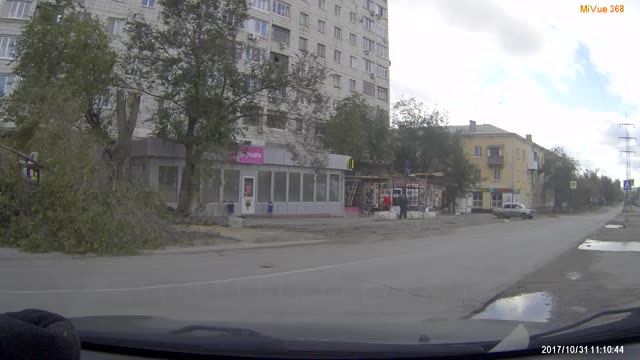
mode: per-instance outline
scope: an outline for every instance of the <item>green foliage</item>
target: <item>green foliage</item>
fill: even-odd
[[[554,147],[545,157],[545,161],[543,166],[546,179],[544,186],[545,190],[553,192],[556,204],[560,204],[564,201],[569,201],[571,197],[570,181],[577,180],[579,165],[577,161],[569,156],[562,147]]]
[[[388,113],[379,108],[370,107],[361,94],[355,94],[341,101],[337,112],[327,122],[325,130],[325,145],[334,152],[351,156],[356,162],[359,167],[363,162],[367,163],[378,162],[388,159],[389,143],[389,124]]]
[[[110,48],[108,36],[99,20],[73,8],[68,8],[58,24],[55,20],[56,14],[54,9],[44,7],[38,11],[38,15],[24,27],[16,52],[14,73],[21,78],[3,109],[3,118],[15,122],[19,129],[18,138],[23,145],[30,143],[37,129],[60,118],[65,118],[72,126],[80,128],[89,127],[95,135],[106,141],[110,117],[103,113],[103,100],[109,98],[109,87],[115,84],[114,70],[117,54]]]
[[[264,102],[268,96],[273,107],[284,112],[288,120],[303,118],[310,126],[326,112],[327,98],[321,94],[328,71],[312,54],[304,54],[293,59],[274,56],[267,61],[240,63],[236,57],[238,33],[247,18],[247,3],[242,1],[196,0],[181,1],[161,0],[160,24],[156,26],[145,22],[141,15],[133,15],[127,22],[124,58],[122,72],[129,82],[134,83],[142,91],[158,98],[159,106],[153,117],[156,135],[183,144],[185,148],[186,163],[183,173],[178,206],[181,212],[190,213],[195,199],[197,165],[205,152],[236,147],[243,130],[241,123],[244,109]],[[305,149],[318,143],[314,135],[297,143]]]
[[[25,251],[60,251],[66,253],[131,254],[140,249],[162,246],[168,242],[168,230],[162,218],[161,202],[153,194],[134,184],[124,182],[116,185],[110,181],[112,166],[104,157],[99,143],[92,134],[72,130],[64,125],[40,130],[36,136],[33,150],[41,154],[39,160],[45,168],[42,173],[40,187],[33,187],[28,194],[28,205],[21,215],[12,210],[10,224],[6,226],[6,216],[2,228],[1,244],[5,246],[18,246]],[[25,194],[25,181],[11,164],[12,174],[5,179],[2,184],[9,194]],[[9,201],[14,209],[20,202],[5,195],[0,197],[0,201]]]

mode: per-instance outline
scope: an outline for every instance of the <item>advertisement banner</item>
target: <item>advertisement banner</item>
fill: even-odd
[[[239,163],[252,164],[264,164],[264,151],[263,147],[255,146],[242,146],[239,152],[234,156],[235,160]]]

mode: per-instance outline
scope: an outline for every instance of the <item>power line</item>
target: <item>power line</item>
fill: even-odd
[[[625,136],[618,137],[619,140],[623,140],[625,143],[625,149],[620,151],[622,153],[626,155],[626,176],[625,180],[628,181],[631,179],[631,160],[632,154],[634,155],[637,153],[633,150],[631,150],[631,141],[637,141],[636,137],[629,136],[629,127],[635,128],[635,125],[632,123],[622,123],[618,125],[623,128],[624,128],[625,132]],[[628,205],[628,192],[625,188],[625,209]],[[626,113],[625,116],[626,119]]]

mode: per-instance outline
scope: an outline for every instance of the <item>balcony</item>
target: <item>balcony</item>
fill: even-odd
[[[488,156],[488,166],[504,166],[504,158],[503,156],[499,156],[495,155],[493,156]]]

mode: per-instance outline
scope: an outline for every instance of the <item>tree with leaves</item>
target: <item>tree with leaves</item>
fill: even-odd
[[[356,166],[360,169],[368,165],[373,166],[384,162],[389,159],[389,120],[387,111],[369,105],[361,94],[354,94],[340,102],[337,112],[327,121],[325,132],[325,146],[335,153],[349,155],[355,160]]]
[[[279,111],[279,119],[288,125],[304,119],[306,129],[300,133],[309,135],[298,145],[310,147],[316,145],[315,124],[326,114],[327,100],[322,91],[328,70],[318,62],[314,55],[305,53],[292,59],[272,54],[270,59],[254,58],[242,63],[237,55],[243,53],[238,43],[240,30],[248,19],[246,1],[194,0],[160,0],[159,25],[150,24],[140,15],[134,15],[128,20],[126,28],[125,52],[130,66],[127,75],[139,90],[156,98],[159,105],[152,118],[157,136],[183,144],[185,149],[185,166],[183,172],[178,204],[179,211],[189,215],[194,203],[197,186],[197,170],[204,153],[233,149],[244,132],[240,119],[255,114],[248,110],[262,104],[268,99],[272,108]]]
[[[577,179],[579,168],[578,162],[567,154],[564,148],[556,146],[545,156],[544,169],[544,173],[546,174],[544,188],[545,191],[552,191],[554,195],[554,204],[553,211],[555,212],[557,207],[561,207],[563,202],[567,202],[571,200],[572,195],[570,187],[570,182]]]

